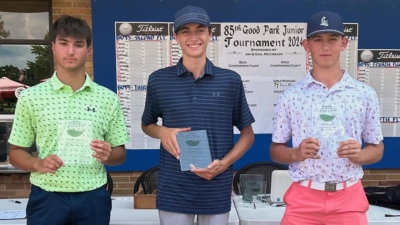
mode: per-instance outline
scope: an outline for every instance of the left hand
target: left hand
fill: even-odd
[[[208,168],[195,169],[197,168],[192,168],[191,172],[192,172],[201,177],[207,180],[211,180],[219,174],[226,170],[226,169],[223,164],[220,160],[216,159],[211,164],[206,167]]]
[[[95,153],[91,155],[96,158],[97,161],[101,163],[105,163],[109,158],[111,154],[112,149],[110,143],[100,140],[92,140],[91,144],[91,148]]]
[[[339,158],[348,158],[351,162],[356,163],[359,159],[361,155],[361,144],[356,140],[347,140],[339,143],[340,145],[338,149],[337,150],[337,154]]]

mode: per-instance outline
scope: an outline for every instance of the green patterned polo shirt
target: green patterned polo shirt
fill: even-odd
[[[109,143],[114,147],[126,144],[129,140],[126,126],[119,100],[116,94],[110,90],[93,82],[87,74],[84,85],[74,93],[71,87],[63,84],[54,73],[52,78],[43,83],[37,85],[27,89],[22,92],[18,101],[11,135],[9,142],[14,145],[24,147],[30,147],[35,140],[40,158],[44,158],[52,154],[57,154],[58,142],[57,132],[58,130],[58,122],[62,120],[72,120],[91,121],[93,133],[93,138],[103,140]],[[93,158],[90,163],[82,164],[67,164],[58,169],[55,174],[48,173],[42,174],[32,171],[30,179],[31,183],[47,191],[58,192],[77,192],[93,190],[107,183],[106,173],[104,165],[98,162]]]

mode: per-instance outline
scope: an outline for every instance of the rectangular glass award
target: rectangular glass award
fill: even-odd
[[[246,181],[245,184],[245,189],[243,197],[243,200],[246,202],[255,202],[257,196],[264,194],[263,192],[264,188],[264,182],[262,181]]]
[[[90,144],[93,138],[93,132],[92,121],[86,120],[58,120],[58,131],[57,135],[58,141],[57,154],[63,161],[65,165],[78,164],[91,164],[95,163],[95,158],[91,155],[94,153],[91,149]]]
[[[336,103],[328,103],[330,102],[322,104],[314,104],[312,108],[313,136],[314,138],[318,138],[321,144],[319,153],[317,154],[324,158],[338,158],[337,153],[337,149],[339,146],[339,142],[346,140],[345,129],[345,115],[346,104],[342,102]]]
[[[250,201],[250,197],[252,201],[252,198],[253,194],[258,195],[256,194],[263,194],[263,189],[259,190],[257,190],[261,192],[259,193],[258,193],[256,189],[255,187],[259,188],[260,184],[263,183],[263,174],[240,174],[239,185],[240,185],[239,194],[243,196],[243,200],[246,201]],[[251,188],[248,190],[246,189]]]
[[[193,168],[206,168],[212,162],[209,144],[206,130],[196,130],[198,131],[180,132],[176,134],[177,141],[180,149],[180,159],[181,171],[189,171]]]

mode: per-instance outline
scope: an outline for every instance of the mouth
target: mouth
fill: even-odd
[[[192,49],[196,49],[200,47],[202,44],[200,43],[196,44],[187,44],[188,47]]]
[[[330,57],[332,55],[328,54],[321,54],[320,56],[324,58]]]

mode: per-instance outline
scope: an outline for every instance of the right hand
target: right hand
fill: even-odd
[[[173,128],[161,127],[158,135],[161,141],[163,147],[173,156],[179,160],[179,157],[180,151],[176,137],[177,132],[186,132],[191,130],[191,128]]]
[[[35,165],[36,171],[42,174],[49,173],[55,174],[60,167],[65,165],[64,164],[63,162],[58,156],[54,155],[50,155],[42,159],[38,158],[38,160]]]
[[[320,144],[319,140],[315,138],[309,137],[309,138],[302,140],[302,141],[299,146],[296,150],[295,153],[296,157],[296,161],[303,161],[307,159],[308,158],[314,159],[318,159],[321,157],[318,155]]]

